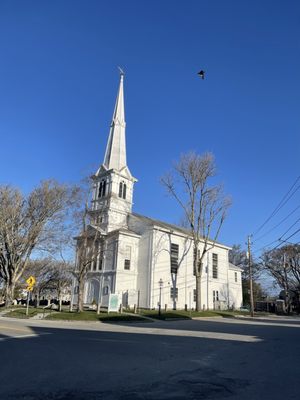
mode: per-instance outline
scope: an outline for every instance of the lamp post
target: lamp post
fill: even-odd
[[[160,317],[161,313],[161,295],[162,293],[163,281],[161,277],[158,283],[159,283],[159,303],[158,314]]]
[[[209,252],[207,252],[207,264],[206,268],[207,280],[207,304],[206,308],[208,311],[209,307]]]
[[[249,280],[250,298],[250,313],[251,317],[254,317],[254,305],[253,288],[253,284],[252,269],[251,250],[251,243],[250,236],[248,236],[248,254],[249,272]]]

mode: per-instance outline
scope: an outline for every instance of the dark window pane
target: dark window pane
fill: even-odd
[[[178,267],[178,263],[179,249],[179,245],[172,243],[171,244],[170,258],[171,268],[171,273],[177,273]]]
[[[109,287],[107,286],[106,285],[103,289],[103,295],[107,295],[109,291]]]
[[[126,270],[130,270],[130,260],[126,259],[124,261],[124,269]]]
[[[98,192],[98,196],[99,198],[102,197],[102,188],[103,184],[104,183],[100,182],[99,191]]]
[[[213,278],[216,279],[218,278],[218,256],[217,254],[213,254],[212,256],[213,262]]]

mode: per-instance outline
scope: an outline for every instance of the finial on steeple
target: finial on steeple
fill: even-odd
[[[118,67],[120,74],[120,75],[122,78],[125,74],[123,70],[119,65]]]

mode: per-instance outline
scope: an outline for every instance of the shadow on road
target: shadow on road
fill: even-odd
[[[41,399],[45,400],[118,399],[126,400],[195,399],[237,399],[250,400],[260,398],[260,393],[268,386],[274,397],[264,396],[264,399],[276,399],[276,393],[282,393],[281,366],[285,365],[285,398],[294,399],[294,391],[297,386],[298,378],[294,372],[300,353],[297,328],[258,325],[221,323],[212,321],[192,321],[161,322],[150,324],[134,323],[111,326],[122,331],[97,330],[95,323],[91,329],[74,327],[69,322],[68,327],[38,327],[28,323],[28,327],[34,336],[21,338],[15,338],[2,335],[0,342],[1,365],[0,386],[0,398],[7,400],[25,400]],[[258,337],[259,341],[230,340],[230,335],[240,335]],[[203,334],[203,337],[178,335],[184,330],[188,333]],[[228,340],[224,335],[221,340],[213,336],[214,332],[220,335],[228,334]],[[126,331],[128,327],[139,329],[139,333]],[[161,334],[156,329],[162,329]]]

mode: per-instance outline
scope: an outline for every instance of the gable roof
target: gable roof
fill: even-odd
[[[232,270],[240,272],[244,271],[243,270],[242,268],[233,264],[229,262],[229,269]]]
[[[190,230],[179,226],[155,219],[141,215],[136,213],[132,213],[131,215],[141,220],[148,225],[157,226],[163,228],[163,229],[172,230],[179,232],[185,235],[191,236],[191,234],[192,234]],[[223,247],[227,249],[228,249],[232,248],[230,247],[218,242],[215,242],[216,245]],[[210,240],[208,241],[212,242],[214,241]]]

